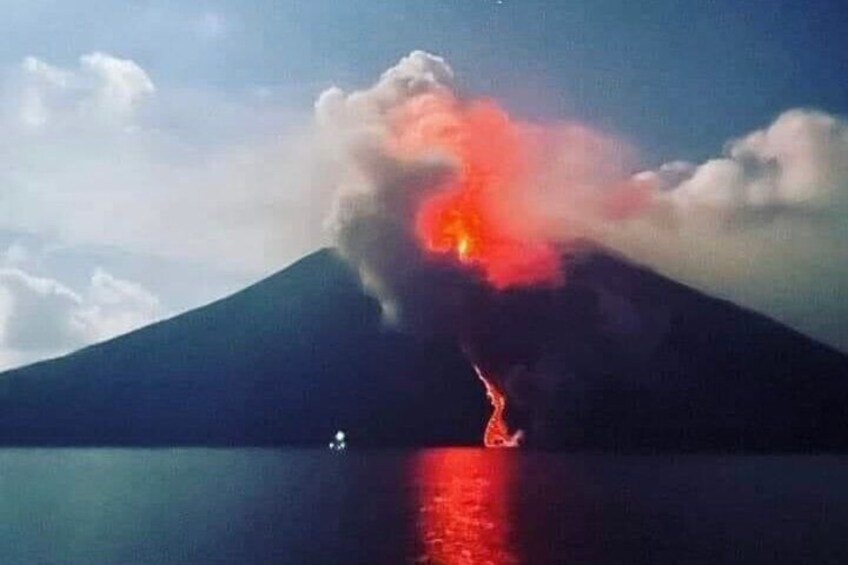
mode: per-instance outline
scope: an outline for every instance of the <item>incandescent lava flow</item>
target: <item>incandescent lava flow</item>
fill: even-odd
[[[521,430],[510,434],[504,415],[506,404],[506,398],[491,380],[487,378],[479,367],[475,365],[474,369],[478,377],[484,385],[487,397],[493,407],[493,411],[487,423],[484,433],[483,442],[485,447],[519,447],[523,434]]]

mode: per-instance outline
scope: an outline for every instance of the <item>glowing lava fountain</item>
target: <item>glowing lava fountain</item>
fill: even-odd
[[[486,425],[483,438],[485,447],[509,448],[518,447],[523,436],[523,432],[519,430],[511,434],[504,418],[504,414],[506,406],[506,398],[491,380],[487,378],[479,367],[475,365],[474,368],[478,377],[485,386],[487,397],[493,407],[493,411]]]

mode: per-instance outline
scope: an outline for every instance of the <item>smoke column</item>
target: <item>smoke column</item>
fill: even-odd
[[[620,218],[630,216],[645,203],[648,182],[627,177],[632,151],[618,140],[572,122],[546,127],[514,120],[492,100],[460,100],[452,91],[453,72],[442,58],[416,51],[388,70],[372,88],[347,94],[336,88],[324,92],[316,104],[317,118],[343,169],[329,227],[342,256],[358,269],[367,288],[381,301],[387,320],[413,324],[419,278],[444,280],[433,291],[436,303],[455,302],[455,293],[478,291],[481,284],[497,290],[527,286],[557,286],[564,281],[560,262],[564,250],[586,236],[590,218]],[[549,203],[554,200],[571,211],[573,221],[553,237],[549,222],[564,220],[549,213]]]

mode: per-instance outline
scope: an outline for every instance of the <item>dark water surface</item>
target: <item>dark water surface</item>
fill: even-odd
[[[848,458],[832,456],[634,456],[561,454],[454,449],[410,451],[228,450],[0,449],[0,564],[129,563],[451,563],[717,563],[721,562],[848,563]]]

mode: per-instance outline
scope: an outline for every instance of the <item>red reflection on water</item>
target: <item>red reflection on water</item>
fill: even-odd
[[[518,563],[512,538],[513,534],[510,512],[510,499],[513,482],[512,463],[514,454],[501,450],[471,449],[424,450],[416,459],[415,470],[417,481],[419,514],[417,528],[420,551],[419,563],[433,563],[443,565],[486,564],[497,565]]]

